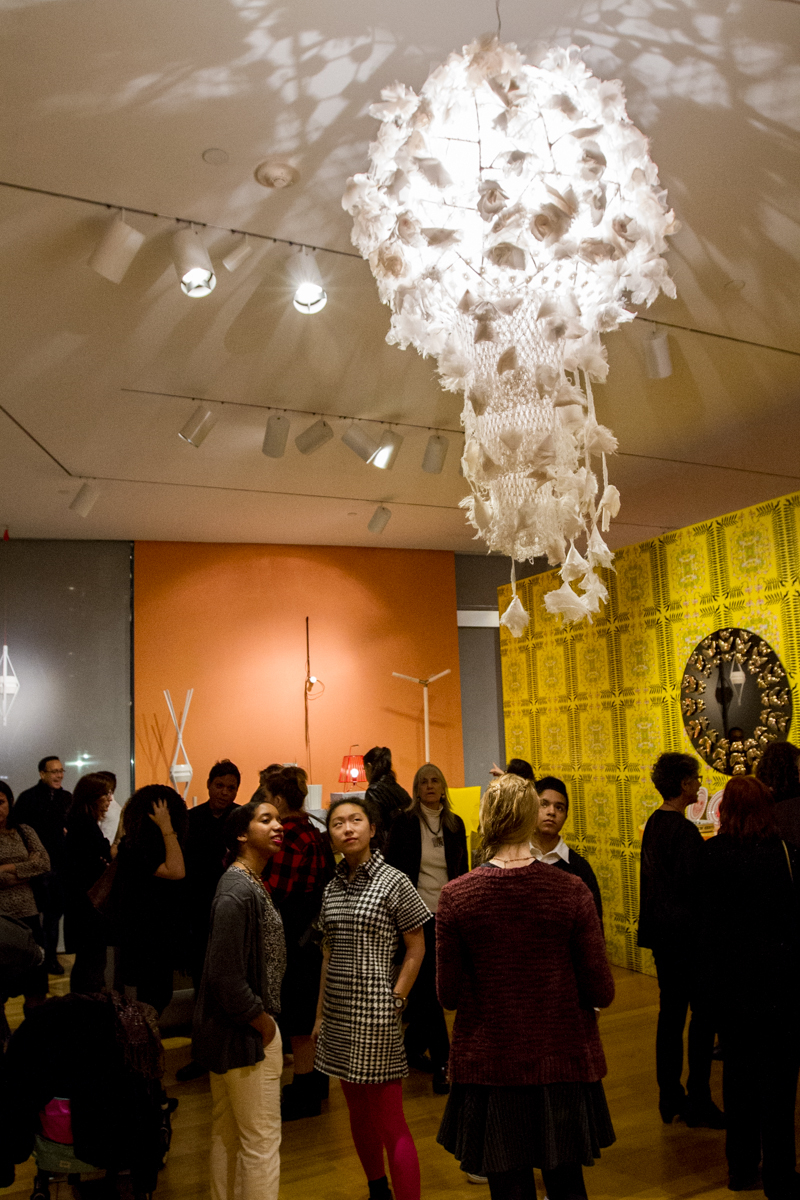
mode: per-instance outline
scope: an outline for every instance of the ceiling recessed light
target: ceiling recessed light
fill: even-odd
[[[293,185],[299,180],[299,171],[288,163],[278,160],[271,159],[261,163],[255,168],[254,175],[257,182],[265,187],[273,189],[283,189]]]
[[[742,279],[730,279],[724,285],[724,289],[733,292],[737,292],[743,290],[746,285],[746,281]]]
[[[229,154],[224,149],[212,147],[207,149],[202,152],[202,157],[205,162],[211,165],[215,165],[219,166],[226,165],[229,161]]]

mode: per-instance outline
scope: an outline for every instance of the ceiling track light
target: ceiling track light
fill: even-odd
[[[216,286],[216,279],[210,258],[198,231],[193,227],[185,227],[178,230],[172,240],[174,262],[183,293],[192,298],[206,297]]]
[[[369,532],[376,534],[382,533],[391,518],[391,510],[380,504],[374,512],[367,526]]]
[[[262,447],[262,452],[265,456],[273,458],[280,458],[284,455],[291,423],[288,417],[282,414],[272,414],[268,419]]]
[[[321,418],[299,434],[295,439],[295,445],[300,452],[306,455],[313,453],[334,437],[333,428],[323,419]]]
[[[392,469],[401,446],[404,440],[403,436],[391,429],[386,429],[383,435],[381,442],[369,460],[370,464],[382,469]]]
[[[345,430],[342,436],[342,441],[346,445],[365,462],[370,462],[379,449],[379,444],[364,427],[353,421]]]
[[[306,247],[301,247],[298,254],[291,259],[289,265],[289,274],[295,289],[293,299],[294,307],[300,312],[306,314],[314,314],[322,310],[327,302],[327,296],[314,252]]]
[[[649,378],[654,379],[663,379],[669,377],[672,373],[672,365],[668,335],[665,330],[656,327],[644,342],[646,371]]]
[[[104,235],[89,259],[87,265],[101,276],[116,284],[120,283],[145,239],[145,235],[132,227],[125,222],[122,212],[118,212],[106,227]]]
[[[434,474],[441,473],[449,447],[448,439],[440,435],[433,434],[429,439],[424,454],[422,465],[423,472]]]
[[[87,517],[100,495],[100,488],[93,482],[88,480],[83,482],[80,488],[69,505],[70,510],[75,512],[83,518]]]
[[[247,233],[228,254],[223,258],[222,262],[227,271],[232,273],[249,257],[253,250],[252,246],[248,240]]]
[[[207,405],[200,404],[194,411],[179,433],[180,438],[196,448],[200,446],[216,423],[219,413]]]

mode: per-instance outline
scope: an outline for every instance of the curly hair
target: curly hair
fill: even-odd
[[[183,799],[177,791],[165,785],[156,784],[145,786],[136,790],[125,805],[124,814],[124,835],[130,845],[140,848],[149,847],[160,844],[157,839],[163,839],[159,829],[150,819],[156,802],[163,800],[167,802],[173,829],[177,835],[179,843],[183,846],[187,832],[188,818],[187,808]]]
[[[683,781],[688,778],[697,775],[699,768],[698,760],[690,754],[674,752],[668,752],[660,755],[654,764],[651,771],[651,780],[664,801],[674,799],[681,795]]]
[[[480,827],[483,861],[491,859],[502,844],[521,842],[532,836],[538,816],[539,800],[533,783],[514,774],[507,773],[494,780],[485,792],[480,804]]]

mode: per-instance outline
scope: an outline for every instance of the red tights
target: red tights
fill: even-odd
[[[357,1084],[341,1081],[348,1108],[353,1142],[369,1182],[385,1176],[383,1151],[385,1147],[389,1165],[389,1171],[396,1200],[420,1200],[420,1176],[417,1152],[403,1112],[401,1079],[381,1084]]]

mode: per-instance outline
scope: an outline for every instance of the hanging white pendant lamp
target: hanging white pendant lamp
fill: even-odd
[[[590,382],[607,378],[607,363],[601,336],[636,316],[625,305],[650,304],[659,294],[676,295],[662,255],[676,226],[644,137],[628,119],[620,83],[595,79],[575,48],[551,50],[538,65],[528,63],[515,47],[488,36],[453,54],[429,76],[419,95],[399,82],[386,89],[370,113],[383,123],[370,148],[370,170],[349,180],[342,204],[354,216],[353,241],[369,261],[382,300],[393,310],[388,341],[436,357],[443,388],[465,394],[463,472],[472,492],[464,504],[469,520],[490,548],[523,562],[545,554],[552,565],[562,564],[564,586],[546,597],[546,607],[571,622],[598,612],[606,590],[595,568],[610,565],[613,556],[600,534],[619,510],[619,492],[607,482],[605,455],[616,450],[616,438],[596,418]],[[582,537],[586,543],[583,556],[573,546]]]

